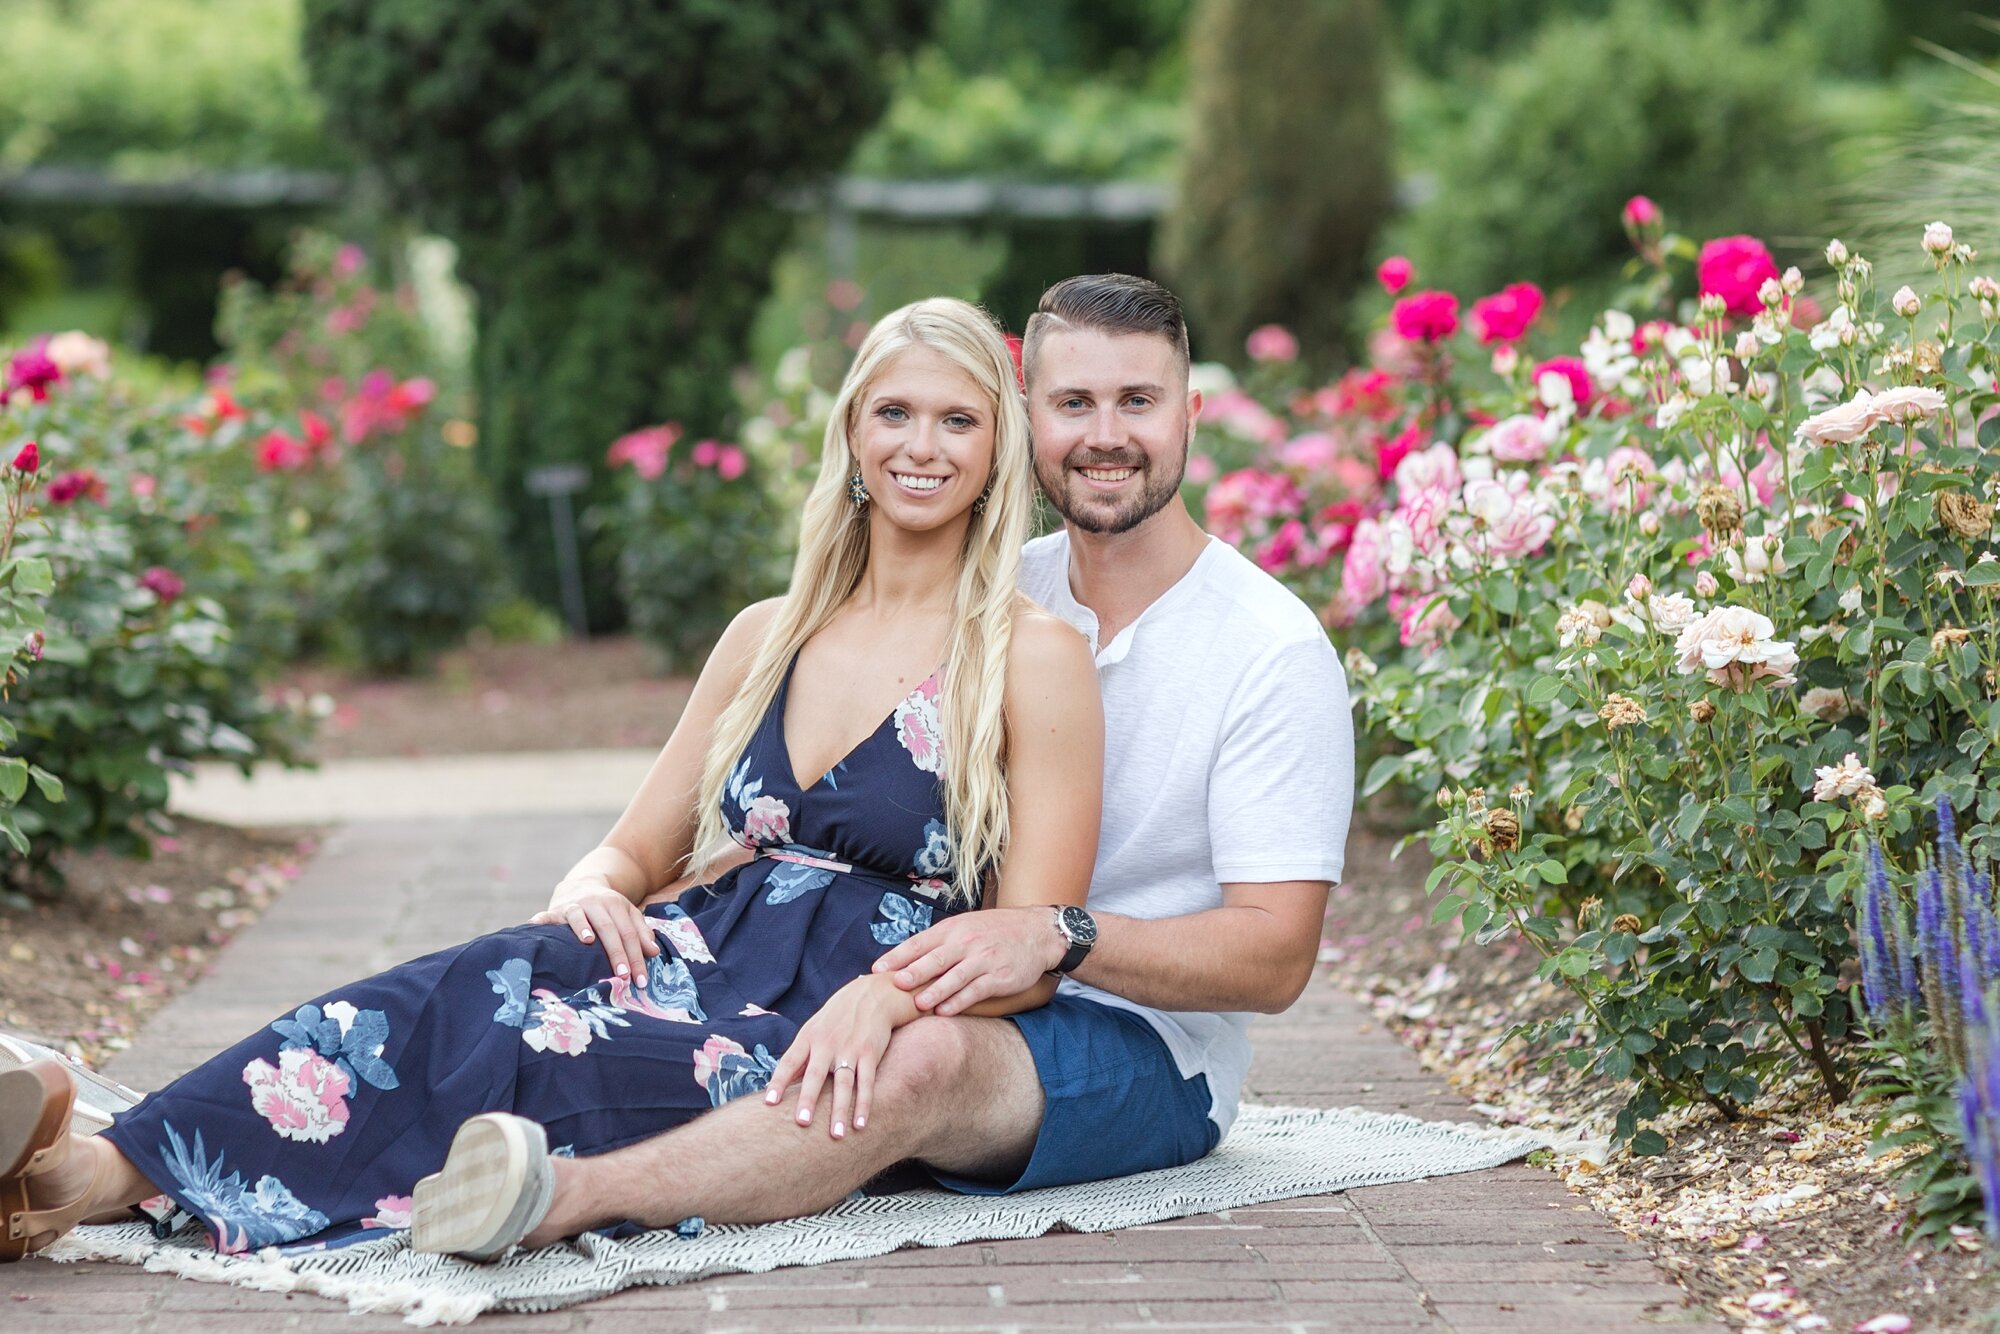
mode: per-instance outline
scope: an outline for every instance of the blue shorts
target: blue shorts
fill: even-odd
[[[1186,1164],[1207,1154],[1220,1139],[1219,1129],[1209,1116],[1211,1098],[1205,1076],[1182,1077],[1165,1042],[1144,1019],[1130,1012],[1075,996],[1059,995],[1042,1007],[1011,1016],[1031,1052],[1046,1097],[1043,1119],[1030,1160],[1018,1179],[1003,1184],[931,1173],[940,1186],[958,1193],[992,1195],[1098,1180]]]

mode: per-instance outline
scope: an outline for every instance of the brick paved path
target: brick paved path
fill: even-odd
[[[1637,1246],[1586,1210],[1549,1174],[1519,1164],[1490,1171],[1261,1206],[1096,1235],[1065,1235],[897,1253],[883,1258],[626,1292],[566,1312],[482,1317],[479,1326],[518,1331],[953,1330],[1093,1329],[1579,1331],[1724,1328],[1687,1309]],[[577,855],[600,835],[609,817],[564,815],[357,823],[338,830],[296,885],[224,953],[213,973],[161,1013],[111,1069],[128,1083],[148,1088],[296,1002],[359,975],[525,917]],[[0,1333],[22,1333],[407,1329],[393,1317],[347,1315],[341,1304],[145,1274],[131,1267],[30,1262],[0,1271]],[[1472,1116],[1359,1006],[1319,980],[1286,1016],[1260,1019],[1249,1096],[1260,1101],[1322,1106],[1354,1104],[1439,1118]]]

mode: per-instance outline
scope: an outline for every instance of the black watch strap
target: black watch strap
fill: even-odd
[[[1057,911],[1058,929],[1069,942],[1069,948],[1051,973],[1064,977],[1082,964],[1089,954],[1096,940],[1097,930],[1095,919],[1085,910],[1073,907],[1059,907]]]

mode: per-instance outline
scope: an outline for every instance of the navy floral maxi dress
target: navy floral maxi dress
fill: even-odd
[[[942,807],[936,673],[829,772],[800,787],[782,736],[790,670],[729,779],[721,805],[733,835],[756,852],[754,860],[645,913],[663,947],[639,981],[611,977],[602,945],[581,943],[567,926],[519,925],[413,961],[315,998],[150,1096],[103,1133],[137,1169],[206,1227],[221,1252],[347,1242],[407,1226],[413,1183],[439,1167],[461,1122],[483,1111],[510,1111],[543,1123],[556,1153],[595,1154],[664,1132],[732,1098],[763,1089],[801,1023],[888,948],[954,911],[945,890],[953,870]]]

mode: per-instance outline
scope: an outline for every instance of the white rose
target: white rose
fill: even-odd
[[[1921,300],[1910,286],[1904,285],[1895,292],[1891,299],[1891,305],[1896,314],[1905,318],[1914,318],[1921,309]]]
[[[1836,405],[1806,419],[1796,430],[1796,439],[1818,445],[1849,443],[1864,436],[1876,423],[1872,395],[1864,388],[1848,403]]]
[[[1946,399],[1942,392],[1933,388],[1914,386],[1898,386],[1884,391],[1872,399],[1871,406],[1876,421],[1888,423],[1907,422],[1934,415],[1946,407]]]
[[[1798,660],[1792,642],[1775,640],[1775,626],[1766,616],[1744,607],[1725,605],[1686,625],[1676,641],[1677,667],[1684,675],[1706,670],[1710,682],[1740,691],[1759,681],[1775,686],[1791,686]]]
[[[1941,256],[1951,253],[1954,243],[1953,229],[1947,224],[1941,221],[1929,223],[1925,228],[1922,243],[1923,249],[1934,256]]]

